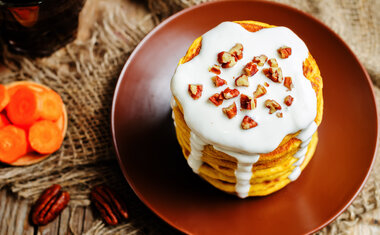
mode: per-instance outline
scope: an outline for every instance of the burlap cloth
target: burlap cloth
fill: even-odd
[[[101,11],[98,10],[92,19],[84,19],[94,21],[90,30],[82,33],[85,40],[77,40],[47,58],[34,60],[10,54],[5,47],[2,61],[9,71],[0,77],[1,83],[23,80],[33,80],[49,86],[61,93],[69,111],[69,124],[67,136],[60,151],[39,164],[25,167],[14,167],[0,166],[0,187],[7,187],[19,197],[35,200],[44,188],[54,183],[62,184],[72,195],[71,206],[86,206],[90,204],[88,197],[89,189],[95,184],[106,182],[124,190],[132,219],[120,226],[111,228],[104,225],[100,219],[94,222],[94,226],[86,233],[91,234],[112,234],[119,232],[124,234],[137,233],[171,234],[176,232],[158,218],[143,205],[126,185],[120,172],[113,149],[110,130],[110,110],[114,88],[123,65],[134,48],[145,35],[158,23],[178,10],[204,2],[206,0],[148,0],[144,3],[150,11],[142,21],[136,22],[127,19],[125,12],[129,3],[124,1],[87,0],[86,8],[91,8],[90,5],[101,2]],[[380,87],[380,51],[379,35],[380,19],[380,1],[374,0],[308,0],[277,0],[309,13],[323,21],[339,34],[349,45],[367,69],[374,83]],[[344,234],[348,228],[361,221],[363,214],[379,207],[380,197],[380,161],[377,162],[363,190],[350,207],[331,224],[319,233]],[[380,89],[375,87],[376,98],[380,105]]]

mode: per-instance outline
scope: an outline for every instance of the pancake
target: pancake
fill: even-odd
[[[321,122],[323,113],[322,80],[318,66],[302,40],[289,29],[270,25],[255,21],[238,21],[236,22],[224,22],[194,41],[183,58],[181,58],[171,83],[173,116],[177,138],[187,162],[193,171],[216,188],[243,198],[251,196],[264,196],[277,191],[298,178],[302,171],[310,161],[315,151],[318,140],[317,129]],[[213,96],[218,98],[212,101]],[[265,55],[265,61],[261,55]]]

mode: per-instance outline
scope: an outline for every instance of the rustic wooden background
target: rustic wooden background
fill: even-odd
[[[92,207],[88,207],[66,208],[58,218],[49,224],[41,227],[33,226],[29,223],[30,202],[22,199],[18,199],[10,192],[5,188],[0,191],[0,235],[39,234],[81,234],[85,232],[91,227],[94,220],[94,215]],[[380,234],[380,222],[372,218],[380,218],[380,209],[365,214],[359,223],[348,231],[347,234]],[[108,0],[98,0],[93,5],[86,4],[82,12],[80,30],[78,35],[79,39],[86,39],[89,35],[89,29],[98,9],[101,9],[101,5]],[[148,11],[144,1],[132,0],[122,0],[130,6],[126,9],[126,14],[130,19],[137,20],[142,19]],[[72,224],[68,224],[72,215],[74,217]],[[2,73],[7,71],[0,68]]]

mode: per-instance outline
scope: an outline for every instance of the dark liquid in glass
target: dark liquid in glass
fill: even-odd
[[[0,17],[1,21],[1,30],[3,41],[7,44],[9,49],[17,53],[26,54],[33,57],[38,57],[47,56],[76,38],[78,23],[78,17],[85,0],[41,0],[37,1],[25,0],[0,0],[0,5],[1,13]]]

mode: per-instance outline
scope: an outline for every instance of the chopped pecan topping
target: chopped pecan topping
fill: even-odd
[[[243,45],[239,43],[238,43],[228,52],[234,56],[239,60],[243,58]]]
[[[265,76],[272,80],[274,82],[282,83],[281,82],[283,81],[283,77],[281,68],[275,68],[271,67],[269,68],[263,69],[263,74],[264,72]]]
[[[281,113],[276,113],[276,115],[278,118],[282,118],[283,117],[283,113],[279,112]]]
[[[282,109],[280,103],[279,105],[276,101],[272,100],[269,100],[269,99],[265,101],[265,107],[269,108],[269,114],[272,114],[278,110],[281,110]]]
[[[215,93],[214,95],[209,98],[209,99],[214,105],[218,106],[222,104],[224,99],[223,100],[223,96],[222,93]]]
[[[284,80],[284,86],[288,88],[288,90],[292,90],[292,89],[294,86],[292,82],[292,78],[290,77],[285,77]]]
[[[244,74],[236,78],[235,83],[236,86],[244,86],[248,87],[249,85],[248,76]]]
[[[188,89],[190,95],[194,100],[195,98],[195,100],[200,98],[202,94],[203,89],[203,85],[197,84],[189,84]]]
[[[264,55],[259,55],[261,56],[255,56],[252,61],[253,63],[257,63],[258,65],[259,66],[263,66],[267,60],[268,58],[268,57]]]
[[[227,81],[223,79],[218,76],[215,76],[211,78],[215,86],[218,87],[222,86],[228,83],[227,82]]]
[[[242,109],[244,109],[251,110],[256,108],[256,99],[253,99],[252,97],[242,94],[241,93],[240,100],[240,104]]]
[[[258,72],[257,66],[258,65],[252,62],[248,62],[250,63],[247,63],[243,70],[247,76],[252,76],[256,73]]]
[[[279,56],[283,59],[286,59],[287,58],[291,55],[292,51],[290,47],[284,46],[278,49]]]
[[[287,106],[291,106],[293,102],[294,98],[291,96],[289,95],[285,97],[284,102]]]
[[[256,127],[258,125],[257,122],[254,121],[251,117],[247,116],[245,116],[242,121],[241,125],[242,129],[246,130],[249,129]]]
[[[227,107],[222,109],[223,112],[227,115],[229,119],[231,119],[236,116],[237,112],[237,108],[235,102],[233,104]]]
[[[218,54],[218,61],[222,66],[222,68],[229,68],[234,66],[237,62],[237,58],[228,52],[223,51]]]
[[[226,88],[223,92],[222,90],[223,97],[226,99],[230,99],[238,96],[240,93],[237,89],[233,89],[231,90],[230,88]]]
[[[272,58],[268,60],[268,63],[270,67],[278,67],[278,63],[276,59],[274,58]]]
[[[266,94],[267,92],[267,91],[264,86],[263,86],[259,84],[257,87],[256,91],[253,93],[253,96],[256,98],[258,98]]]
[[[269,84],[266,82],[264,82],[264,85],[267,87],[269,87]]]
[[[213,66],[209,68],[209,71],[213,73],[218,75],[221,74],[220,66],[218,65],[213,65]]]

